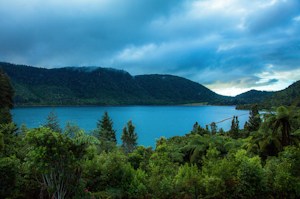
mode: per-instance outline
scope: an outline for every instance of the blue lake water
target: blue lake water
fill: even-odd
[[[195,122],[198,122],[202,127],[213,122],[218,122],[230,117],[241,115],[238,119],[239,119],[240,128],[243,128],[244,124],[249,118],[249,114],[244,115],[250,111],[237,110],[232,106],[123,106],[119,107],[55,107],[55,113],[57,113],[62,128],[67,120],[74,121],[83,129],[87,131],[96,129],[97,119],[101,119],[106,109],[113,122],[113,127],[117,130],[116,135],[118,140],[118,144],[121,144],[120,138],[122,133],[122,129],[128,120],[132,119],[132,123],[136,127],[135,132],[139,135],[138,144],[146,146],[155,146],[155,138],[159,138],[163,136],[167,138],[178,135],[181,136],[191,131]],[[11,111],[13,115],[13,121],[19,125],[24,124],[30,128],[37,127],[45,123],[46,121],[45,117],[50,113],[53,107],[17,107]],[[218,128],[222,128],[226,131],[230,129],[232,118],[221,123],[217,124]]]

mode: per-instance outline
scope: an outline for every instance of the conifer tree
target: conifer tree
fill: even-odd
[[[239,137],[239,123],[238,118],[237,116],[233,116],[233,118],[231,128],[229,131],[229,135],[234,139],[238,139]]]
[[[132,120],[129,120],[127,123],[127,127],[126,129],[126,124],[123,128],[123,133],[121,137],[122,143],[122,145],[121,145],[124,149],[125,153],[132,153],[135,148],[136,150],[137,145],[137,141],[138,137],[137,133],[134,133],[135,128],[136,127],[132,125]]]
[[[217,126],[215,122],[212,122],[210,125],[211,131],[211,135],[215,135],[217,132]]]
[[[103,140],[105,141],[109,141],[117,143],[116,134],[116,130],[113,129],[113,123],[109,116],[108,115],[107,111],[105,110],[103,117],[102,115],[102,120],[98,120],[97,127],[97,133],[96,137],[105,139]]]
[[[249,132],[256,131],[259,129],[259,125],[261,124],[261,118],[257,117],[256,117],[259,113],[258,109],[258,105],[256,104],[252,106],[251,109],[250,114],[249,112],[250,116],[248,122],[249,126],[248,124],[248,129],[247,129]]]
[[[61,130],[59,123],[60,122],[58,118],[58,115],[54,112],[55,108],[53,108],[49,115],[46,118],[47,121],[46,122],[43,126],[49,128],[55,132],[60,133],[62,132],[62,128]]]
[[[193,128],[192,132],[197,133],[197,128],[200,126],[197,121],[193,126]]]
[[[218,135],[225,136],[226,134],[224,130],[222,129],[224,128],[220,128],[218,132]]]

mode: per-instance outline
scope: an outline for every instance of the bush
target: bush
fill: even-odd
[[[300,158],[300,149],[293,146],[285,147],[283,152],[279,153],[279,158],[275,157],[268,159],[264,168],[265,174],[265,182],[270,195],[279,197],[280,198],[299,198],[300,196],[299,168],[300,166],[299,162]]]
[[[12,196],[15,191],[16,191],[15,188],[16,179],[18,174],[18,169],[17,169],[20,162],[16,157],[13,156],[11,157],[0,158],[0,198],[6,198]]]

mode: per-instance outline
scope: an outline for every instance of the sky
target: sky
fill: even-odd
[[[168,74],[180,76],[201,84],[219,94],[233,96],[247,91],[251,89],[273,91],[281,90],[300,79],[300,0],[294,0],[62,0],[0,0],[0,61],[46,68],[54,68],[70,66],[94,66],[114,68],[128,71],[131,75],[152,74]]]

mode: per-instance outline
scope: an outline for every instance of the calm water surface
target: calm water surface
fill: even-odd
[[[249,111],[237,110],[232,106],[124,106],[120,107],[55,107],[55,111],[57,114],[61,125],[63,128],[65,122],[74,120],[79,126],[87,131],[92,130],[96,128],[97,119],[101,119],[106,109],[108,114],[113,121],[113,127],[117,130],[116,134],[119,144],[121,143],[120,138],[122,133],[122,129],[128,120],[132,119],[133,124],[139,137],[138,143],[145,146],[155,146],[155,138],[159,138],[163,136],[167,138],[177,135],[181,136],[191,132],[193,126],[196,121],[203,127],[212,122],[218,122],[230,117],[249,113]],[[10,111],[14,114],[13,119],[18,125],[23,124],[30,128],[37,127],[46,122],[45,117],[50,113],[53,108],[51,107],[18,107]],[[230,129],[232,119],[217,124],[218,129],[222,127],[226,131]],[[243,128],[245,121],[249,120],[249,115],[239,116],[240,128]]]

